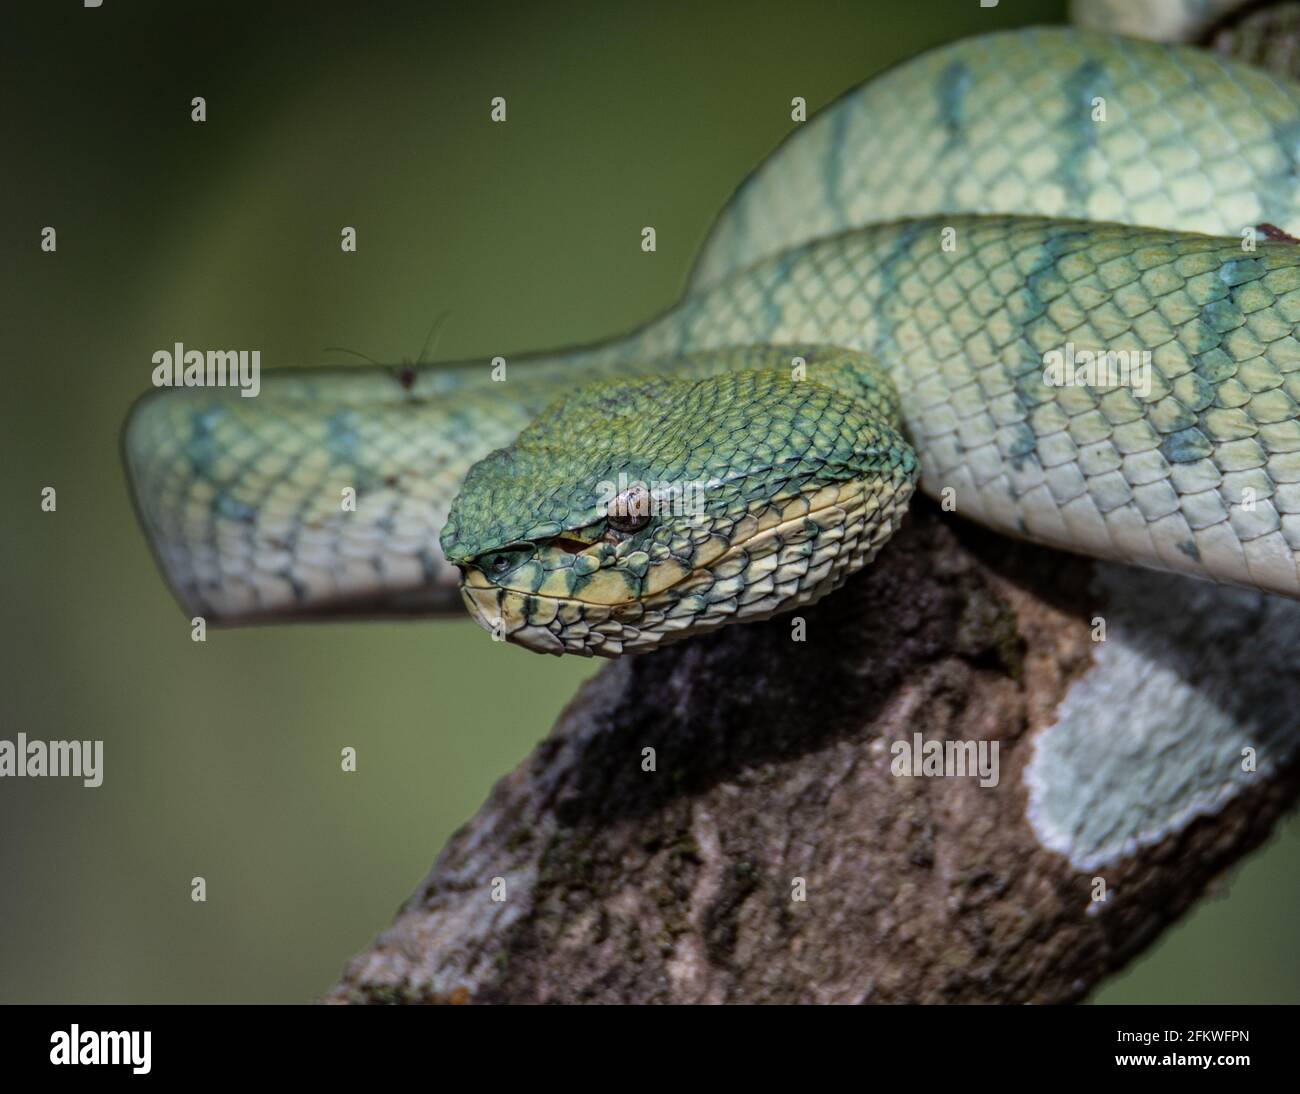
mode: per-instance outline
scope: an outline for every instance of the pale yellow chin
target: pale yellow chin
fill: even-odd
[[[462,597],[472,617],[498,641],[508,641],[538,652],[560,655],[567,651],[564,642],[549,627],[528,620],[531,614],[529,601],[542,599],[533,594],[491,586],[482,588],[462,581],[461,588]]]
[[[901,521],[911,487],[875,489],[855,480],[775,503],[761,515],[748,515],[730,527],[729,542],[717,550],[701,551],[692,570],[672,561],[650,567],[643,596],[633,596],[617,571],[584,592],[597,595],[582,599],[519,588],[501,587],[473,568],[465,573],[460,590],[471,615],[496,638],[544,653],[612,657],[651,649],[678,638],[708,632],[729,622],[756,621],[805,605],[838,588],[847,576],[869,562]]]
[[[462,597],[472,617],[497,640],[507,641],[541,653],[616,657],[633,649],[648,648],[659,643],[646,630],[631,623],[630,619],[643,620],[648,616],[645,603],[634,599],[611,605],[548,596],[516,589],[461,583]]]

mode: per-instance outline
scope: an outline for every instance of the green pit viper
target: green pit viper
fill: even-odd
[[[1300,248],[1285,236],[1300,233],[1300,89],[1286,79],[1199,49],[1061,27],[999,32],[943,46],[871,79],[803,124],[744,182],[714,225],[679,305],[631,334],[603,344],[510,360],[506,383],[483,361],[409,369],[293,369],[264,375],[259,397],[205,388],[158,390],[136,404],[124,434],[125,457],[142,525],[184,610],[219,624],[354,614],[439,614],[465,604],[482,625],[533,650],[612,656],[803,605],[833,590],[874,556],[901,521],[914,485],[996,531],[1069,550],[1300,597]],[[1132,353],[1146,377],[1048,374],[1053,353]]]

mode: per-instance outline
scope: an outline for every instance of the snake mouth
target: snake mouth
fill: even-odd
[[[494,582],[474,566],[462,568],[461,595],[472,617],[496,638],[544,653],[613,657],[646,650],[736,621],[755,621],[809,603],[837,588],[850,574],[869,562],[899,525],[912,491],[911,480],[850,479],[774,501],[727,522],[726,533],[706,528],[688,561],[672,553],[652,565],[635,585],[615,569],[598,571],[587,595],[561,595]],[[539,551],[567,551],[567,547],[542,544]]]

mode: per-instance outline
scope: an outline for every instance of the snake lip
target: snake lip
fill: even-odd
[[[544,627],[520,620],[511,628],[509,618],[511,605],[507,604],[507,590],[489,590],[462,585],[462,598],[472,618],[497,639],[505,639],[534,651],[558,656],[565,652],[563,644],[558,637]]]
[[[910,492],[910,480],[898,480],[892,490],[874,491],[857,478],[840,480],[772,502],[766,512],[749,512],[727,526],[727,534],[707,537],[726,546],[696,555],[693,565],[678,556],[660,560],[659,584],[648,587],[642,576],[640,591],[628,580],[626,596],[612,596],[623,587],[616,579],[601,583],[602,599],[584,595],[581,588],[569,595],[541,591],[526,580],[517,586],[493,581],[481,566],[462,566],[462,593],[472,616],[496,637],[541,653],[610,656],[632,654],[736,620],[756,620],[819,598],[871,558],[898,523]],[[561,553],[564,548],[547,541],[538,545]]]

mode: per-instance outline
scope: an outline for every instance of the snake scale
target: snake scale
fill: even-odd
[[[842,97],[796,130],[742,185],[713,226],[682,301],[663,316],[612,342],[510,360],[505,383],[486,361],[392,369],[293,369],[266,374],[258,398],[204,388],[158,390],[136,404],[124,434],[125,456],[141,522],[186,612],[220,623],[352,614],[448,612],[463,602],[485,627],[535,650],[613,656],[735,621],[761,618],[822,597],[873,557],[901,519],[914,484],[966,517],[1013,536],[1092,555],[1300,597],[1300,249],[1286,235],[1300,233],[1300,90],[1285,79],[1202,50],[1061,27],[1009,31],[958,41],[893,68]],[[1050,373],[1051,361],[1135,361],[1131,372]]]

